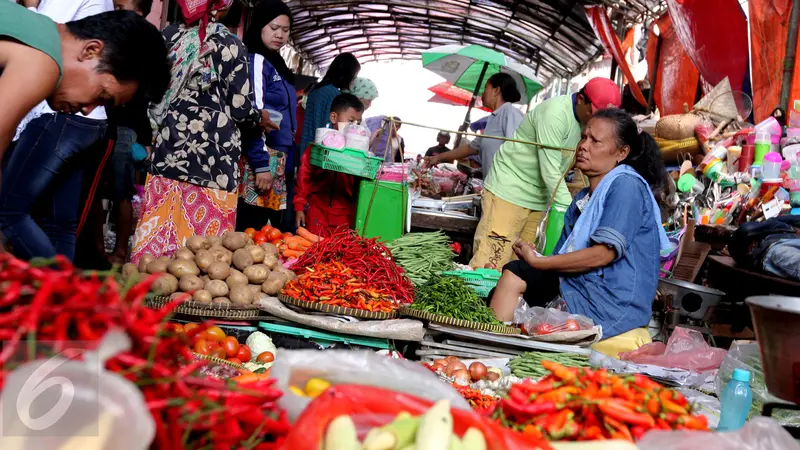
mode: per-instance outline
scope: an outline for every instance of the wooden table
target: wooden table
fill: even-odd
[[[737,266],[733,258],[725,256],[709,256],[708,279],[709,285],[726,293],[726,301],[733,302],[743,301],[747,297],[758,295],[779,295],[796,296],[800,295],[800,282],[784,279],[767,274],[746,269]]]

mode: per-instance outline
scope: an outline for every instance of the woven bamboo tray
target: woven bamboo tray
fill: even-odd
[[[279,293],[278,298],[283,303],[305,309],[323,312],[331,314],[351,316],[357,318],[371,320],[386,320],[395,318],[398,314],[394,312],[389,313],[385,312],[377,312],[358,309],[335,306],[306,301],[287,296]]]
[[[230,366],[238,370],[243,371],[250,371],[243,366],[243,365],[232,362],[216,357],[202,354],[192,351],[193,356],[197,359],[202,359],[211,362],[215,364],[222,364]]]
[[[262,311],[252,305],[244,306],[233,305],[225,307],[215,307],[211,305],[195,302],[190,300],[182,303],[173,311],[176,313],[196,316],[229,319],[246,320],[253,319],[262,315]],[[145,300],[145,305],[153,309],[160,309],[170,302],[169,297],[153,295]]]
[[[456,319],[446,316],[417,310],[407,306],[400,307],[400,314],[435,323],[453,326],[456,327],[473,329],[477,330],[509,335],[520,334],[521,330],[517,327],[513,327],[505,325],[488,324]]]

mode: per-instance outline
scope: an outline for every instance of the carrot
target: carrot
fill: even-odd
[[[306,248],[313,246],[313,242],[301,236],[297,236],[296,235],[295,240],[301,247]]]
[[[309,241],[313,243],[317,242],[320,240],[319,236],[315,235],[303,227],[299,227],[297,231],[297,235],[298,235]]]
[[[293,250],[300,250],[301,246],[296,240],[291,240],[287,239],[287,245],[288,249]]]
[[[287,258],[298,257],[299,257],[305,252],[294,250],[286,250],[282,252],[282,255]]]

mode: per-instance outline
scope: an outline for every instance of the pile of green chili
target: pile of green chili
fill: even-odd
[[[493,312],[486,304],[465,281],[458,277],[442,276],[435,275],[427,282],[415,288],[415,300],[411,307],[418,310],[441,315],[457,319],[488,324],[502,325]]]
[[[440,231],[425,233],[410,233],[386,244],[393,256],[396,264],[404,269],[405,273],[414,285],[420,285],[429,280],[432,276],[454,268],[453,259],[455,255],[450,245],[448,237]]]

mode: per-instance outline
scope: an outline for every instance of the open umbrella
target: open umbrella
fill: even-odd
[[[434,103],[440,103],[461,106],[469,106],[472,98],[472,92],[455,86],[448,82],[443,82],[428,88],[428,90],[436,94],[427,101]],[[491,110],[483,105],[481,100],[479,97],[474,106],[479,109],[490,112]]]
[[[465,89],[473,93],[462,129],[465,130],[469,123],[470,110],[476,103],[478,96],[482,93],[486,79],[499,72],[507,73],[513,77],[521,94],[521,99],[519,103],[526,104],[530,103],[536,93],[543,88],[543,84],[535,75],[532,69],[523,65],[499,52],[477,45],[460,45],[454,44],[436,47],[423,51],[422,56],[423,67],[443,77],[454,86]]]

